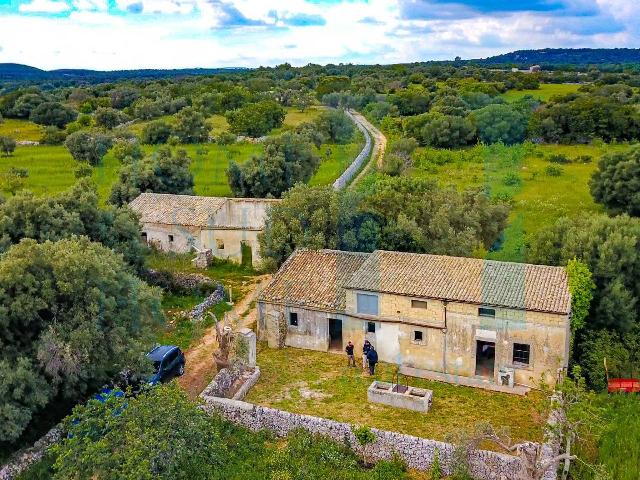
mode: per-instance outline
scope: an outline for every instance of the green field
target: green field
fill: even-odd
[[[510,102],[520,99],[528,94],[543,101],[548,101],[551,97],[559,95],[565,95],[577,92],[581,85],[577,84],[540,84],[540,89],[524,90],[509,90],[501,96]]]
[[[438,151],[431,149],[419,149],[421,159],[409,174],[414,176],[435,179],[442,185],[454,185],[459,189],[469,187],[485,188],[494,196],[510,199],[512,203],[512,211],[502,247],[490,254],[491,258],[514,261],[524,261],[524,247],[527,236],[546,226],[550,225],[563,216],[572,216],[584,211],[599,211],[600,207],[593,200],[589,191],[588,183],[600,157],[605,153],[628,148],[624,145],[581,146],[539,145],[526,144],[507,147],[498,145],[473,147],[464,151],[454,152],[452,162],[439,165],[432,162],[429,158],[439,158]],[[545,169],[552,164],[545,158],[551,153],[563,153],[572,159],[586,154],[592,158],[590,163],[576,162],[558,166],[563,170],[560,176],[550,176]]]
[[[64,190],[75,182],[74,171],[77,164],[64,146],[19,146],[12,157],[0,157],[0,176],[11,167],[19,167],[28,169],[29,176],[26,180],[25,187],[37,194],[50,194]],[[192,160],[191,168],[194,174],[195,190],[197,195],[226,196],[231,195],[225,171],[230,160],[242,163],[255,154],[259,154],[262,149],[261,145],[241,143],[228,146],[220,146],[215,144],[182,146],[188,153]],[[120,165],[110,152],[105,157],[102,165],[94,169],[93,177],[97,185],[101,199],[105,201],[117,176]],[[145,146],[144,151],[151,152],[158,147]]]
[[[313,186],[322,185],[331,185],[353,161],[361,151],[364,145],[364,141],[361,133],[359,133],[357,142],[343,145],[335,144],[326,144],[321,146],[318,153],[322,161],[318,170],[308,183]]]
[[[39,141],[42,135],[42,128],[41,126],[27,120],[13,119],[5,119],[0,122],[0,136],[7,136],[11,137],[17,141]]]

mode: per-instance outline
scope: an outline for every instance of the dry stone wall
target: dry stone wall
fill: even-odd
[[[217,413],[232,422],[255,431],[266,429],[280,436],[285,436],[293,430],[302,428],[312,433],[327,436],[339,442],[348,442],[359,454],[363,453],[352,432],[352,426],[349,424],[312,416],[297,414],[235,400],[203,395],[205,410],[211,413]],[[376,442],[368,447],[367,454],[373,460],[389,459],[395,454],[399,455],[411,469],[428,470],[437,452],[441,464],[445,473],[451,473],[454,445],[395,432],[372,429],[376,436]],[[471,468],[474,477],[483,480],[511,480],[516,478],[521,468],[520,458],[489,451],[479,450],[472,453]]]
[[[346,115],[352,120],[363,134],[365,138],[365,145],[363,149],[357,157],[333,184],[334,189],[340,190],[347,186],[347,185],[369,157],[372,147],[372,141],[371,136],[368,131],[349,111],[345,111]]]

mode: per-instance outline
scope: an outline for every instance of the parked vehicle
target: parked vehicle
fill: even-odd
[[[613,378],[608,380],[608,393],[640,393],[640,379],[630,378]]]
[[[185,358],[183,353],[178,346],[158,346],[151,350],[146,356],[153,361],[155,373],[149,379],[149,383],[153,385],[168,381],[174,377],[183,375],[185,370]]]

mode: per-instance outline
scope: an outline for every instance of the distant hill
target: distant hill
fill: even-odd
[[[81,69],[62,69],[47,71],[30,66],[12,63],[0,63],[0,81],[18,82],[25,81],[74,81],[91,83],[102,82],[107,82],[128,79],[147,79],[177,77],[199,75],[211,75],[223,73],[234,73],[248,70],[244,68],[213,68],[173,69],[169,70],[155,69],[122,70],[118,71],[100,71]]]
[[[605,49],[591,49],[587,48],[577,49],[568,49],[560,48],[558,49],[520,50],[509,53],[470,61],[483,65],[496,65],[513,64],[523,67],[537,64],[542,66],[547,65],[578,65],[582,66],[589,65],[618,64],[640,64],[640,49],[625,48]]]

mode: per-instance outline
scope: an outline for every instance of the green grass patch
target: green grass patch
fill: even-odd
[[[15,119],[5,119],[0,124],[0,136],[7,136],[19,141],[40,141],[42,136],[43,128],[39,125],[27,120]]]
[[[490,253],[490,258],[509,261],[522,261],[527,237],[542,228],[550,225],[563,216],[574,216],[582,212],[597,212],[602,208],[594,202],[589,192],[589,180],[596,169],[598,159],[606,153],[628,149],[628,145],[582,145],[578,146],[525,144],[508,147],[499,145],[477,146],[464,150],[450,152],[421,148],[416,158],[420,159],[409,174],[413,176],[436,179],[442,186],[453,185],[460,189],[471,187],[486,189],[492,196],[508,200],[512,203],[512,212],[500,250]],[[545,171],[549,165],[556,165],[547,161],[550,154],[564,154],[572,160],[582,156],[590,156],[591,162],[576,161],[563,165],[561,176],[551,176]]]
[[[312,415],[429,438],[444,440],[448,434],[460,429],[472,432],[477,422],[488,421],[496,427],[508,427],[514,440],[541,440],[546,417],[546,401],[542,393],[532,392],[524,397],[414,378],[409,379],[409,385],[431,389],[434,393],[432,410],[426,414],[367,402],[367,389],[374,379],[363,372],[359,367],[353,368],[347,367],[346,355],[287,348],[278,350],[269,348],[263,342],[259,346],[258,358],[261,374],[259,382],[249,393],[247,401],[293,412]],[[396,366],[387,364],[377,364],[375,379],[391,382]]]
[[[364,145],[364,140],[362,135],[358,130],[358,141],[356,142],[343,145],[335,144],[323,144],[317,152],[321,159],[321,163],[319,169],[310,180],[309,184],[313,186],[318,185],[331,185],[346,169],[355,159],[362,149]]]
[[[540,89],[510,90],[503,94],[502,97],[511,102],[515,101],[527,95],[530,95],[538,99],[546,102],[547,101],[554,96],[561,96],[577,92],[581,85],[577,84],[540,84]]]

